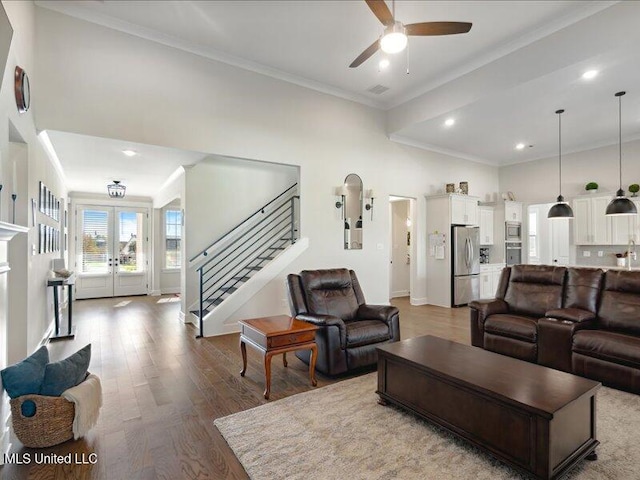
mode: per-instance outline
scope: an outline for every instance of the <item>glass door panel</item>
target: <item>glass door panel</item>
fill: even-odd
[[[76,290],[76,298],[92,298],[113,296],[113,257],[112,253],[113,211],[111,207],[88,207],[78,209],[77,219],[76,264],[77,271]]]

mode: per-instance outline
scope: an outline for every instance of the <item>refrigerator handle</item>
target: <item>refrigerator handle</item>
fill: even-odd
[[[467,269],[470,269],[470,260],[469,256],[470,246],[470,242],[469,238],[466,238],[465,241],[465,262]]]
[[[473,264],[474,260],[473,247],[472,243],[473,243],[471,239],[469,239],[468,247],[469,249],[469,268],[471,271]]]

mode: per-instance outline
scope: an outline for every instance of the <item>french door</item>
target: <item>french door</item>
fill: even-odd
[[[85,205],[78,205],[76,220],[76,298],[80,299],[147,294],[148,289],[148,210],[144,208],[128,208]]]

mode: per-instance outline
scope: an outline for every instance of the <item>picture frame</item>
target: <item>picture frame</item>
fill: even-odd
[[[36,226],[36,218],[37,212],[36,214],[37,209],[36,200],[35,198],[31,198],[31,207],[32,219],[31,226],[34,227]]]
[[[39,196],[38,200],[39,204],[39,211],[42,213],[46,212],[45,211],[45,187],[42,181],[39,181]]]
[[[40,224],[38,225],[39,237],[39,246],[38,253],[41,254],[45,253],[45,226],[44,224]]]

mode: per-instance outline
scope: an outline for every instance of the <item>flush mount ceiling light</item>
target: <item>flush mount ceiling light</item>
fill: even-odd
[[[108,192],[109,197],[114,198],[122,198],[125,196],[126,188],[119,180],[114,180],[113,183],[107,186]]]
[[[564,110],[560,109],[555,112],[558,116],[558,130],[559,162],[559,194],[557,198],[557,203],[551,207],[548,213],[548,219],[574,218],[573,212],[569,204],[564,201],[564,198],[561,193],[562,177],[561,148],[561,116]]]
[[[517,150],[521,150],[525,148],[525,144],[523,143],[518,143],[515,147]]]
[[[444,125],[448,127],[450,127],[454,125],[455,123],[455,119],[451,118],[449,118],[445,120]]]
[[[122,150],[122,153],[127,156],[129,157],[133,157],[133,156],[137,155],[137,152],[130,149],[124,149],[126,150]]]
[[[625,196],[625,192],[622,188],[622,144],[621,121],[622,123],[621,114],[621,97],[627,93],[623,91],[615,94],[619,101],[619,188],[614,199],[609,203],[606,209],[606,216],[637,215],[637,209],[635,204]]]
[[[582,76],[582,78],[586,80],[590,80],[594,78],[599,74],[598,70],[589,70],[585,72],[584,72]]]

